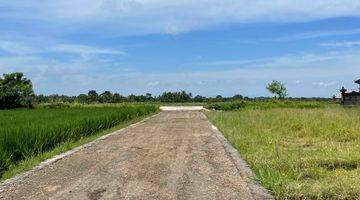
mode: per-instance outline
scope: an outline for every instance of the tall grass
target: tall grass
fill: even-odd
[[[206,106],[206,108],[213,110],[220,110],[227,111],[245,109],[245,108],[252,109],[261,109],[282,108],[322,108],[329,104],[329,102],[309,101],[279,100],[268,100],[266,101],[235,101],[229,102],[211,103]]]
[[[149,105],[138,105],[134,106],[126,105],[114,107],[66,107],[51,109],[39,108],[31,110],[26,109],[8,110],[4,110],[0,111],[0,176],[9,166],[27,158],[35,156],[41,153],[52,149],[62,143],[69,141],[75,141],[83,137],[85,137],[97,132],[114,126],[122,122],[152,113],[157,111],[158,107]]]
[[[315,109],[270,109],[266,110],[246,109],[234,112],[207,112],[209,118],[222,132],[249,164],[262,184],[274,193],[277,199],[360,199],[360,109],[346,109],[339,107],[331,107],[333,108]]]

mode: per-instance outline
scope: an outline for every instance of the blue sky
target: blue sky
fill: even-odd
[[[304,0],[300,1],[284,0],[265,1],[261,0],[182,0],[178,1],[160,0],[116,0],[28,1],[4,0],[0,2],[0,73],[23,71],[33,82],[36,93],[78,95],[94,88],[100,92],[108,90],[126,95],[150,93],[159,94],[165,91],[176,91],[183,90],[207,96],[221,95],[228,96],[239,93],[248,96],[270,96],[264,86],[274,78],[286,84],[290,96],[312,96],[331,97],[343,85],[350,89],[357,89],[353,81],[360,78],[360,0]]]

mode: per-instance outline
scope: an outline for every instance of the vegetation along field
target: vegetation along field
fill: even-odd
[[[337,106],[327,106],[323,108],[301,109],[296,108],[244,109],[236,111],[215,111],[207,113],[208,118],[219,128],[247,162],[255,173],[262,184],[274,193],[277,199],[360,199],[360,108],[344,108]]]
[[[85,106],[54,108],[19,109],[9,110],[0,110],[0,173],[1,175],[13,165],[25,159],[35,156],[52,149],[63,143],[78,140],[96,133],[102,130],[110,128],[127,121],[156,112],[159,107],[151,105],[120,105],[118,106]]]

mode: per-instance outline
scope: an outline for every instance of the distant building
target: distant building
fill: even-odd
[[[343,86],[340,90],[341,94],[341,104],[345,106],[356,105],[360,105],[360,79],[358,80],[356,80],[355,83],[359,84],[359,88],[358,91],[355,91],[347,92],[347,88],[346,90]]]

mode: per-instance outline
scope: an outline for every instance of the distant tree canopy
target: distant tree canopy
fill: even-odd
[[[233,96],[233,100],[242,100],[243,98],[243,96],[239,94],[237,94]]]
[[[185,91],[179,92],[165,92],[161,95],[157,96],[153,96],[152,94],[148,93],[144,95],[136,95],[132,94],[128,96],[123,96],[118,93],[111,93],[110,91],[106,91],[100,94],[94,90],[93,90],[87,94],[81,94],[77,96],[73,96],[59,95],[56,94],[47,96],[45,95],[36,95],[36,103],[50,103],[65,102],[72,103],[74,102],[86,104],[97,103],[112,103],[135,102],[166,102],[171,103],[194,102],[198,103],[215,102],[224,102],[244,100],[249,101],[265,101],[273,98],[265,97],[253,97],[255,98],[244,97],[241,95],[235,95],[232,97],[223,97],[219,95],[215,97],[207,97],[199,95],[192,97],[192,93],[186,93]],[[286,99],[293,100],[302,100],[323,101],[332,100],[329,98],[321,98],[317,97],[309,98],[292,98],[290,97]]]
[[[100,102],[107,103],[113,103],[113,95],[110,91],[107,91],[103,92],[100,96]]]
[[[278,98],[282,99],[286,97],[287,95],[287,90],[285,86],[282,82],[275,80],[272,81],[272,82],[267,85],[266,89],[273,94],[275,94]]]
[[[89,103],[91,103],[98,102],[99,98],[99,97],[98,93],[94,90],[90,90],[88,93],[88,99]]]
[[[57,103],[61,102],[72,103],[74,102],[86,104],[93,103],[111,103],[134,102],[167,102],[171,103],[194,102],[200,103],[213,102],[222,102],[243,100],[250,101],[265,101],[271,98],[267,97],[257,97],[251,98],[238,94],[237,94],[232,97],[224,97],[220,95],[213,97],[208,97],[197,95],[193,97],[192,93],[188,93],[184,91],[176,92],[165,92],[158,96],[155,96],[150,93],[146,93],[145,95],[138,95],[132,94],[128,96],[123,96],[118,93],[111,93],[110,91],[106,91],[99,93],[95,90],[91,90],[86,94],[81,94],[77,96],[57,95],[59,94],[47,95],[34,95],[33,88],[31,81],[25,78],[22,72],[16,72],[14,73],[4,74],[2,78],[0,75],[0,109],[5,109],[21,107],[32,107],[36,104],[47,103]],[[270,92],[281,98],[285,98],[287,95],[287,91],[285,85],[278,81],[274,80],[266,87]],[[297,100],[305,100],[326,101],[331,99],[329,98],[321,98],[317,97],[311,98],[292,98],[290,97],[286,99]]]
[[[192,95],[191,93],[187,93],[184,91],[180,91],[182,92],[164,92],[158,99],[162,102],[188,102],[192,99]]]
[[[23,73],[19,72],[15,72],[15,73],[4,74],[3,77],[0,77],[0,109],[4,109],[22,107],[31,107],[33,106],[35,94],[34,94],[31,81],[25,78],[24,77]]]

